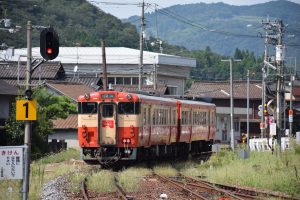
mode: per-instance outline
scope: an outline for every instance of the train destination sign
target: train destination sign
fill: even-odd
[[[23,179],[23,146],[14,146],[10,147],[6,146],[1,146],[0,149],[0,180],[15,179]]]

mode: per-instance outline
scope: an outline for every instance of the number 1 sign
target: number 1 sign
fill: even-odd
[[[36,114],[37,102],[34,100],[17,100],[16,103],[16,120],[36,120]]]

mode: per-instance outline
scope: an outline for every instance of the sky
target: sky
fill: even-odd
[[[143,0],[88,0],[94,2],[95,5],[99,6],[102,10],[115,16],[121,19],[131,17],[129,16],[137,15],[141,15],[141,8],[136,5],[117,5],[120,4],[137,4]],[[159,5],[158,9],[159,8],[163,8],[172,6],[173,5],[182,4],[201,3],[199,2],[208,3],[214,3],[221,2],[232,5],[250,5],[268,2],[269,0],[144,0],[145,3],[150,3],[154,4],[155,3]],[[300,0],[288,0],[299,4],[300,4]],[[154,11],[152,10],[151,10],[146,8],[145,12]]]

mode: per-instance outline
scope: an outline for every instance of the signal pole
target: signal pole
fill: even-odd
[[[27,200],[28,198],[29,187],[30,169],[31,146],[31,121],[27,120],[25,122],[24,147],[25,145],[25,165],[24,170],[23,191],[23,200]],[[32,26],[31,21],[27,21],[27,58],[26,79],[26,91],[32,90],[31,89],[31,70],[32,50]]]
[[[231,114],[230,112],[231,120],[231,130],[230,134],[231,136],[231,149],[234,150],[234,120],[233,122],[234,118],[234,112],[233,95],[234,95],[233,92],[233,76],[232,69],[233,61],[242,61],[240,60],[230,58],[229,60],[220,60],[223,62],[229,62],[230,64],[230,100]]]
[[[143,66],[143,45],[144,41],[143,37],[144,27],[144,7],[145,5],[144,0],[142,2],[142,8],[141,19],[140,36],[140,48],[139,65],[139,81],[138,90],[141,91],[142,83]]]

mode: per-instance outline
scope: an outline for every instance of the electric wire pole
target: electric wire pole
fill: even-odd
[[[233,122],[234,118],[234,108],[233,95],[234,97],[233,90],[233,76],[232,69],[233,61],[242,61],[240,60],[230,58],[229,60],[220,60],[223,62],[229,62],[230,64],[230,100],[231,114],[230,112],[231,120],[231,130],[230,134],[231,138],[231,149],[234,150],[234,120]]]
[[[261,117],[261,122],[260,126],[261,132],[261,138],[263,138],[266,134],[266,125],[265,120],[266,102],[266,83],[265,85],[266,80],[265,80],[267,76],[266,73],[266,66],[267,65],[263,64],[262,71],[262,102],[261,104],[263,108],[263,111]],[[264,53],[264,61],[268,62],[268,31],[266,28],[265,40],[264,44],[265,48]]]
[[[282,109],[283,89],[283,83],[284,79],[283,78],[283,47],[282,42],[283,32],[283,28],[284,26],[282,20],[279,20],[276,24],[276,25],[278,29],[278,40],[277,38],[278,43],[276,46],[276,62],[277,72],[276,91],[277,92],[276,99],[277,106],[276,109],[276,116],[277,132],[276,130],[277,136],[277,143],[280,147],[281,146],[282,128]]]
[[[142,86],[142,82],[143,66],[143,45],[144,41],[143,37],[144,29],[144,8],[145,4],[143,0],[141,7],[142,6],[141,20],[140,35],[140,48],[139,65],[139,79],[138,90],[141,91]]]
[[[102,76],[103,80],[103,90],[106,91],[107,89],[107,75],[106,60],[105,44],[105,41],[103,40],[101,41],[102,51],[102,62],[103,78]]]

